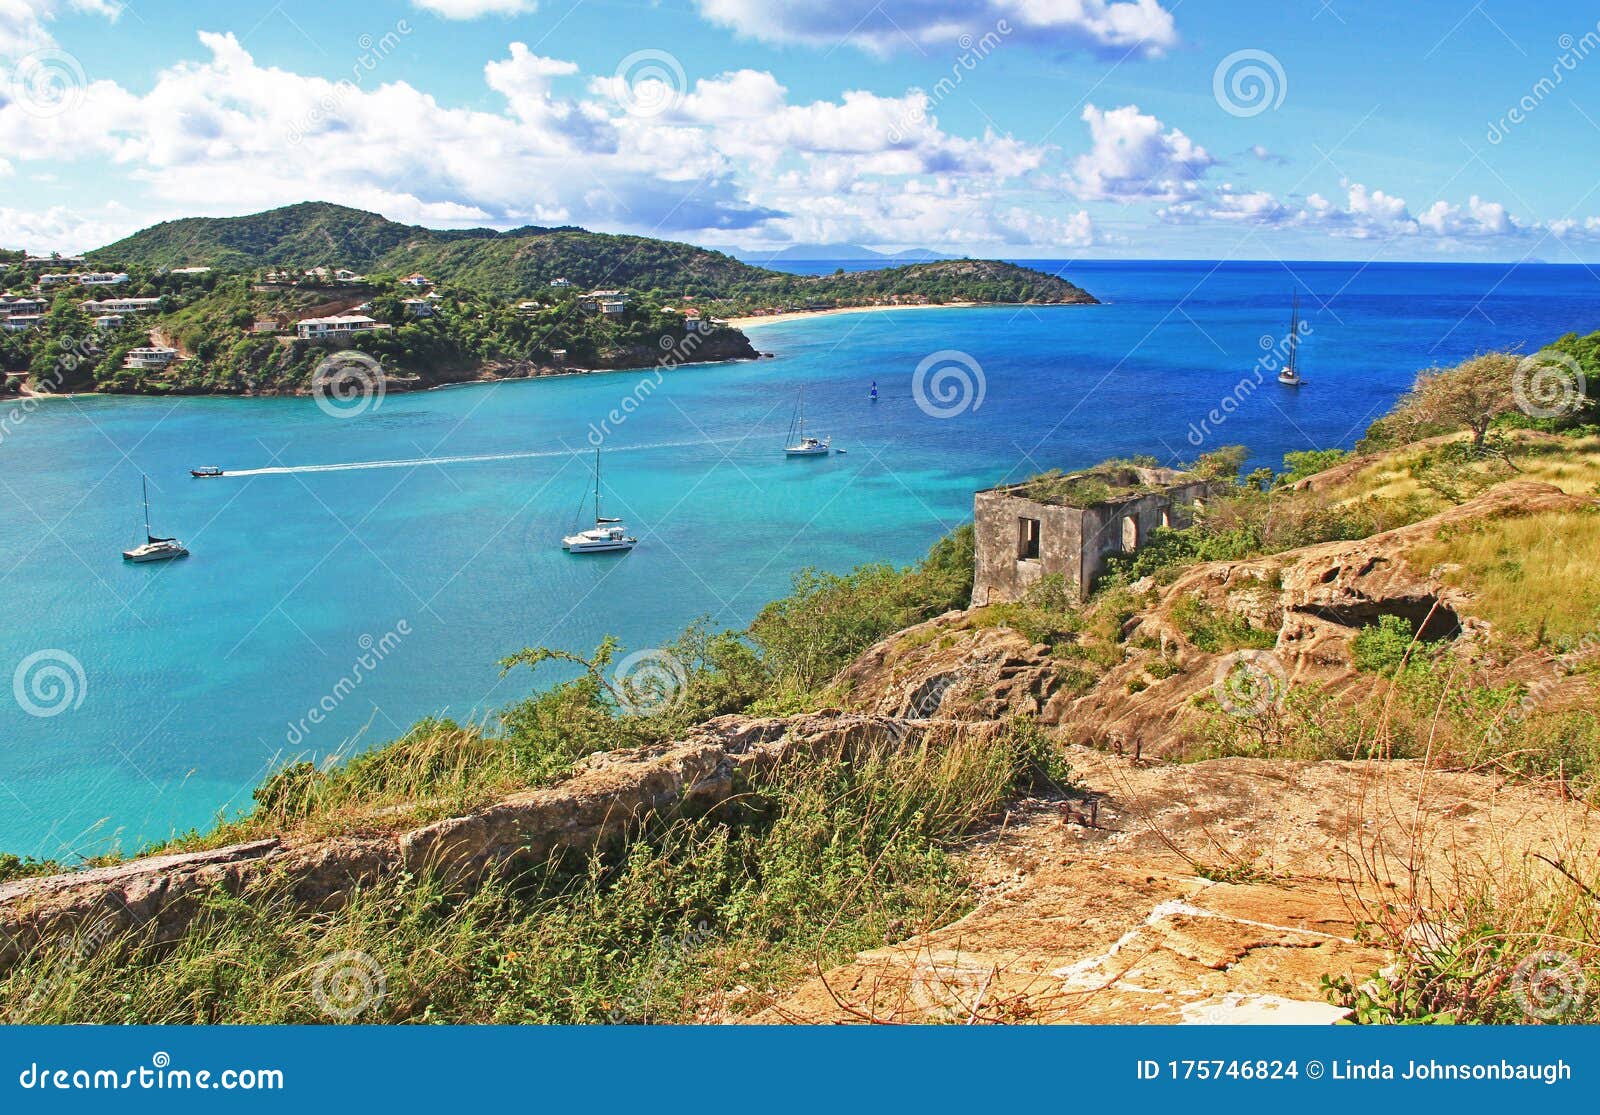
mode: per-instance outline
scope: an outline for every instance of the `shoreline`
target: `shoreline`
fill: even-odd
[[[841,307],[817,310],[788,311],[774,314],[721,319],[729,326],[742,331],[757,326],[820,317],[862,313],[960,308],[972,308],[988,306],[1008,305],[1008,303],[956,301],[940,303],[919,303]]]

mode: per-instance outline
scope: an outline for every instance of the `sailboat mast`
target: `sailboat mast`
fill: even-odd
[[[1298,319],[1298,291],[1293,294],[1293,303],[1290,336],[1289,341],[1288,368],[1292,374],[1297,372]]]
[[[148,480],[147,476],[141,476],[144,519],[144,523],[146,530],[147,543],[153,537],[150,524],[150,519],[148,505]]]
[[[601,517],[601,488],[600,465],[600,450],[598,445],[595,450],[595,517],[597,524]]]

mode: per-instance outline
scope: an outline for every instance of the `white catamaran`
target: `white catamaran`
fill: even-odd
[[[831,437],[819,438],[805,434],[804,388],[801,388],[795,413],[793,417],[786,441],[785,452],[787,456],[798,457],[827,456],[830,451]]]
[[[145,543],[132,549],[123,551],[122,556],[125,561],[140,563],[162,561],[187,556],[189,552],[178,539],[158,537],[151,532],[148,499],[148,478],[143,476],[142,480],[144,515]]]
[[[1280,384],[1298,387],[1304,382],[1298,371],[1297,352],[1299,333],[1298,292],[1294,296],[1290,331],[1288,337],[1288,346],[1286,363],[1277,377]]]
[[[594,471],[594,503],[595,525],[592,529],[578,531],[562,539],[563,548],[572,553],[591,553],[625,551],[630,550],[637,544],[637,538],[629,536],[621,519],[603,517],[601,513],[601,492],[600,451],[596,447]]]

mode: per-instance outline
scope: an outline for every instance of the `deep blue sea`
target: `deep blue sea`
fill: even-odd
[[[1296,448],[1352,444],[1423,368],[1496,346],[1532,348],[1565,332],[1600,330],[1600,279],[1583,267],[1229,263],[1045,263],[1105,300],[1097,307],[951,309],[854,314],[762,325],[751,336],[773,360],[682,368],[661,376],[626,372],[391,396],[356,418],[331,418],[308,399],[68,399],[0,412],[0,569],[6,600],[0,627],[0,850],[70,859],[166,836],[247,806],[251,789],[276,762],[382,742],[425,714],[481,718],[531,690],[526,670],[501,678],[496,659],[529,644],[588,652],[609,632],[632,650],[656,647],[702,613],[741,626],[806,565],[841,571],[864,561],[908,562],[969,516],[973,489],[1049,467],[1084,466],[1110,455],[1194,456],[1192,428],[1257,365],[1262,340],[1282,337],[1296,290],[1309,323],[1298,392],[1267,381],[1201,447],[1243,442],[1265,464]],[[625,516],[642,543],[625,557],[571,557],[559,548],[590,487],[589,430],[630,398],[631,414],[604,435],[607,512]],[[149,474],[156,532],[183,537],[193,556],[165,566],[126,566],[118,553],[139,538],[139,475]],[[811,427],[849,452],[821,460],[786,460],[780,450],[802,385]],[[949,350],[971,359],[948,358],[951,417],[934,417],[914,400],[914,372],[928,355]],[[288,470],[192,481],[188,467]],[[387,648],[358,684],[338,686],[375,643]],[[307,713],[332,705],[319,725]]]

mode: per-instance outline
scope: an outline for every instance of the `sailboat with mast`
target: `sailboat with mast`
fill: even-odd
[[[168,560],[187,556],[189,552],[178,539],[154,536],[151,530],[148,496],[148,477],[142,477],[142,488],[144,513],[145,543],[132,549],[123,551],[122,556],[125,561],[136,563],[143,563]]]
[[[1279,384],[1298,387],[1305,381],[1299,374],[1298,363],[1298,342],[1300,338],[1300,323],[1298,307],[1298,291],[1294,295],[1290,330],[1288,336],[1287,360],[1277,377]]]
[[[595,524],[592,529],[576,531],[562,539],[563,548],[572,553],[592,553],[629,551],[638,543],[638,538],[629,536],[621,519],[604,517],[601,510],[601,478],[600,451],[598,446],[595,451],[594,472],[594,506]]]
[[[814,436],[808,436],[805,431],[805,395],[803,386],[799,392],[797,407],[792,419],[785,446],[786,455],[792,457],[805,457],[826,456],[830,451],[831,437],[818,438]]]

